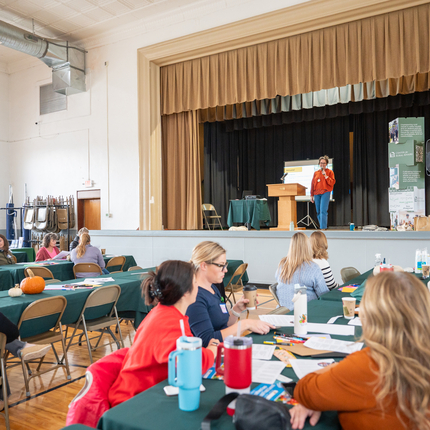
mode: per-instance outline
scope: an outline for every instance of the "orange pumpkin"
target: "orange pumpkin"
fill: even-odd
[[[24,294],[38,294],[42,292],[44,290],[45,286],[45,281],[42,277],[38,276],[35,276],[33,272],[29,269],[27,269],[27,273],[31,276],[23,279],[20,285],[21,289],[22,290]]]

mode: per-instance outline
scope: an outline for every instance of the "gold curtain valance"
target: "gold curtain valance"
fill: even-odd
[[[379,98],[383,98],[400,94],[410,94],[416,92],[421,92],[430,90],[430,73],[426,73],[398,78],[392,78],[382,81],[351,85],[339,88],[335,88],[304,94],[300,94],[293,96],[278,96],[272,99],[255,100],[251,102],[238,103],[234,105],[220,106],[199,110],[199,122],[211,122],[245,118],[257,116],[274,114],[304,109],[309,109],[342,103],[357,102]]]
[[[167,66],[161,68],[161,114],[166,115],[185,111],[210,108],[284,96],[301,94],[354,84],[411,76],[430,71],[430,3],[406,9],[270,42],[213,55]]]

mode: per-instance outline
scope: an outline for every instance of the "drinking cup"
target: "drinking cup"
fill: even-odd
[[[351,297],[344,297],[343,299],[342,297],[344,318],[349,319],[353,319],[355,315],[355,311],[356,299]]]
[[[430,266],[428,265],[423,265],[422,268],[422,274],[424,279],[428,278],[430,273]]]
[[[186,411],[193,411],[199,408],[200,396],[200,386],[202,382],[202,343],[201,338],[181,336],[177,341],[177,349],[170,353],[168,365],[169,384],[173,386],[179,387],[179,409]]]
[[[102,256],[103,255],[107,254],[106,253],[106,249],[101,249]]]
[[[218,345],[218,349],[215,368],[218,374],[224,375],[224,382],[226,386],[226,393],[232,392],[249,393],[252,380],[252,339],[247,337],[237,337],[230,335],[224,341],[224,342]],[[222,351],[224,354],[224,368],[221,367],[221,361]]]
[[[252,310],[256,309],[257,305],[257,287],[253,285],[246,285],[243,289],[244,298],[249,300],[249,301],[246,305],[246,309],[248,310]]]

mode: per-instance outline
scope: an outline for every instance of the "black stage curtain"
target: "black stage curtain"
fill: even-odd
[[[329,216],[329,226],[343,226],[354,220],[356,225],[376,224],[389,227],[388,196],[389,175],[388,168],[388,122],[398,117],[426,117],[426,137],[430,138],[430,91],[346,104],[215,123],[205,123],[205,143],[204,202],[214,204],[226,225],[230,199],[241,198],[243,190],[251,190],[257,194],[267,197],[267,183],[278,183],[283,171],[283,161],[313,159],[325,154],[334,158],[334,170],[337,182],[334,188],[334,203],[330,203]],[[351,203],[349,153],[349,131],[354,134],[353,207],[353,218],[351,221]],[[272,220],[271,226],[277,226],[277,199],[269,197],[268,201]],[[430,213],[430,178],[426,176],[426,213]],[[306,203],[297,203],[298,220],[306,215]],[[316,221],[314,206],[310,203],[310,215]]]
[[[314,159],[326,154],[334,158],[334,167],[336,179],[334,194],[335,203],[330,203],[329,218],[330,225],[343,225],[349,222],[351,211],[350,207],[349,144],[349,117],[339,117],[321,121],[305,122],[296,124],[226,132],[224,123],[205,123],[205,161],[204,184],[204,202],[214,204],[218,212],[222,216],[223,224],[227,222],[229,200],[242,197],[242,190],[251,190],[256,194],[267,197],[267,184],[279,183],[283,172],[284,161]],[[272,220],[270,226],[277,226],[277,199],[269,197],[268,202]],[[306,203],[298,203],[298,220],[306,215]],[[314,206],[310,205],[310,215],[316,221],[316,215]]]

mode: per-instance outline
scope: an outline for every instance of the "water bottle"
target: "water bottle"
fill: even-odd
[[[415,273],[417,273],[421,274],[422,272],[422,253],[420,249],[418,249],[416,250],[415,259]]]
[[[306,287],[295,283],[294,290],[295,293],[292,300],[294,304],[294,333],[299,335],[303,334],[307,334],[307,300]]]
[[[295,229],[294,223],[292,220],[290,223],[290,231],[294,231]]]
[[[200,396],[200,386],[202,382],[202,342],[201,338],[181,336],[177,341],[177,350],[171,352],[169,356],[168,368],[169,384],[173,386],[179,387],[179,409],[186,411],[193,411],[199,408]]]
[[[375,254],[375,267],[380,266],[382,262],[382,257],[380,253],[376,253],[378,254]]]

